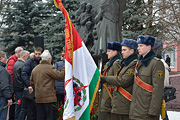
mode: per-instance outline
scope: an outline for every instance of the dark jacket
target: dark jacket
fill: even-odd
[[[18,58],[15,54],[11,56],[10,56],[7,62],[7,70],[11,76],[12,82],[13,80],[13,67],[16,62]]]
[[[54,67],[45,60],[41,60],[39,65],[37,65],[33,70],[30,79],[30,84],[33,88],[35,92],[36,103],[48,103],[57,102],[55,86],[55,80],[64,80],[65,75],[65,71],[64,66],[61,72],[55,69],[55,67]]]
[[[60,94],[64,95],[64,79],[63,81],[59,81],[55,80],[56,94]],[[65,61],[63,58],[63,60],[55,63],[54,66],[57,70],[61,71],[64,65],[65,65]]]
[[[170,65],[171,60],[169,56],[168,59],[167,57],[165,61],[168,65],[169,67]]]
[[[13,91],[13,88],[10,74],[9,74],[5,68],[6,64],[1,62],[0,63],[0,96],[3,97],[8,98],[6,99],[11,99]]]
[[[136,70],[137,70],[136,74],[138,75],[141,80],[150,85],[153,86],[153,92],[150,92],[141,88],[136,82],[137,81],[134,82],[133,89],[132,100],[130,108],[130,115],[129,113],[130,119],[137,120],[159,120],[159,115],[161,110],[161,106],[164,90],[164,66],[160,59],[159,59],[155,57],[155,53],[152,49],[145,57],[140,57]],[[157,116],[155,117],[151,117],[150,115]]]
[[[34,68],[34,67],[38,65],[40,60],[39,60],[34,56],[35,57],[30,58],[26,61],[22,70],[21,77],[24,82],[25,86],[28,87],[30,86],[30,79],[31,73]]]
[[[26,62],[22,59],[20,58],[19,57],[17,61],[14,65],[13,70],[13,84],[14,92],[23,92],[24,86],[24,82],[21,77],[22,70],[25,63]]]

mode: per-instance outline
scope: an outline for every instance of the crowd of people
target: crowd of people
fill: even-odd
[[[161,110],[164,88],[164,82],[168,87],[169,83],[165,79],[165,62],[162,61],[161,56],[159,58],[153,49],[155,39],[153,36],[145,35],[140,35],[137,40],[129,39],[123,39],[122,43],[116,42],[109,42],[107,45],[107,54],[109,61],[104,67],[103,73],[103,77],[101,77],[101,98],[99,104],[100,109],[98,119],[101,120],[159,120],[159,117]],[[30,58],[30,53],[21,47],[17,47],[15,50],[15,54],[8,59],[5,52],[0,51],[0,120],[6,120],[8,108],[2,108],[7,105],[10,106],[9,113],[9,119],[12,120],[32,120],[52,120],[56,119],[54,108],[52,106],[58,101],[60,104],[60,101],[64,102],[64,85],[65,69],[64,52],[61,57],[61,61],[55,63],[53,67],[51,64],[52,56],[48,50],[43,50],[39,47],[35,47],[33,55]],[[13,106],[20,98],[22,104]],[[7,61],[7,67],[5,66]],[[107,90],[105,86],[107,86]]]
[[[46,120],[44,119],[51,120],[55,120],[57,116],[52,113],[56,113],[55,108],[51,107],[57,102],[57,97],[59,103],[64,101],[64,79],[65,75],[64,64],[64,54],[62,54],[61,59],[62,61],[55,63],[55,68],[51,64],[52,57],[47,49],[43,51],[41,47],[34,47],[34,53],[31,53],[25,50],[21,47],[16,47],[14,55],[10,56],[8,60],[5,52],[0,51],[0,120],[7,120],[8,107],[5,107],[6,105],[9,106],[9,120]],[[18,102],[19,99],[22,104],[13,104]]]

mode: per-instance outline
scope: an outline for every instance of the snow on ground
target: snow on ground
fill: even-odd
[[[169,119],[170,120],[180,120],[180,112],[172,111],[167,111],[167,112]]]

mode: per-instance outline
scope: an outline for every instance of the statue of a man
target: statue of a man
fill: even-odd
[[[80,25],[81,26],[79,30],[80,31],[78,31],[81,38],[82,38],[87,35],[84,34],[86,34],[85,32],[86,26],[86,22],[88,21],[92,22],[92,16],[91,12],[92,6],[90,3],[87,3],[86,7],[86,11],[80,15],[80,21],[79,19]]]
[[[85,36],[84,36],[83,40],[88,50],[89,50],[89,52],[92,47],[94,43],[92,32],[92,22],[91,21],[87,21],[85,26],[86,26],[85,32]]]
[[[86,2],[82,2],[80,5],[80,8],[76,11],[75,16],[76,24],[75,26],[77,30],[78,32],[80,28],[80,18],[81,14],[85,12],[86,10],[86,5],[87,3]]]
[[[100,51],[101,49],[102,53],[106,53],[107,42],[119,41],[119,34],[120,30],[119,26],[120,10],[120,0],[101,0],[101,2],[100,9],[98,14],[95,18],[96,23],[101,22],[98,28],[97,27],[98,41],[96,46],[99,50],[94,53],[96,55],[101,55]]]

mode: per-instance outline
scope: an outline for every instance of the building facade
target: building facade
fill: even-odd
[[[180,72],[180,45],[177,41],[176,43],[164,43],[163,46],[164,51],[163,52],[163,59],[165,60],[166,59],[166,55],[169,55],[170,59],[171,57],[171,61],[170,65],[171,71],[175,71]]]

